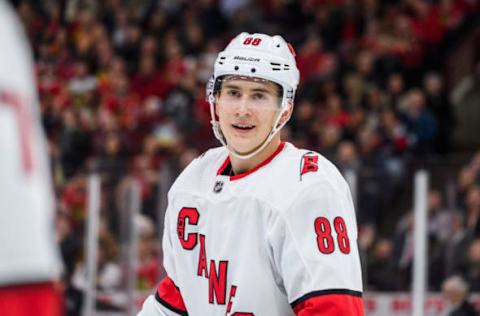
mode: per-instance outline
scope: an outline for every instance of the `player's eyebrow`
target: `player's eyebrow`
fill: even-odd
[[[256,88],[248,89],[249,92],[259,92],[271,94],[274,94],[275,92],[271,90],[266,87],[254,87]],[[231,89],[241,90],[243,89],[239,86],[235,84],[230,83],[226,83],[224,86],[224,88]]]
[[[235,89],[240,90],[241,88],[237,85],[229,83],[227,83],[223,85],[223,88]]]
[[[268,90],[270,89],[264,88],[254,88],[249,91],[254,92],[258,92],[269,93],[273,93],[273,91]]]

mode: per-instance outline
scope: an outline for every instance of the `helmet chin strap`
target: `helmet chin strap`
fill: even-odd
[[[288,111],[288,108],[283,109],[285,110],[280,111],[275,121],[269,134],[262,143],[259,147],[252,152],[247,154],[243,154],[239,153],[234,149],[226,143],[226,140],[221,130],[218,122],[213,120],[211,121],[215,135],[220,141],[229,151],[233,156],[239,159],[245,160],[250,158],[254,156],[263,150],[270,142],[275,135],[286,123],[288,119],[283,122],[282,124],[278,125],[282,116]]]

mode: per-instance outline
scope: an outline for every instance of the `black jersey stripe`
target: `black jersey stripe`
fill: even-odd
[[[157,291],[155,294],[155,299],[162,305],[168,309],[182,316],[188,316],[188,312],[186,311],[181,310],[171,305],[160,297]]]
[[[300,303],[304,301],[313,297],[321,296],[326,295],[336,294],[351,295],[357,297],[362,297],[362,292],[346,289],[328,289],[326,290],[312,291],[295,300],[290,304],[292,308],[294,308]]]

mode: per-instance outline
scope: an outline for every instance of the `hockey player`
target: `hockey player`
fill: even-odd
[[[357,246],[357,227],[351,195],[347,184],[334,166],[318,153],[300,149],[281,141],[279,131],[292,115],[294,96],[299,78],[292,47],[279,36],[242,33],[233,39],[216,60],[213,77],[207,88],[214,134],[224,146],[210,150],[193,161],[180,175],[169,191],[163,241],[164,263],[168,276],[161,281],[155,294],[146,299],[139,316],[170,315],[268,316],[307,315],[337,316],[342,315],[363,315],[361,271]]]
[[[2,0],[0,0],[0,38],[2,45],[0,52],[0,316],[53,316],[62,315],[60,307],[61,298],[53,282],[59,277],[60,263],[55,243],[53,217],[54,208],[46,146],[41,129],[31,55],[20,23],[12,8]]]

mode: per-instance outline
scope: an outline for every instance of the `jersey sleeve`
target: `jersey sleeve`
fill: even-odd
[[[172,223],[170,219],[170,213],[168,208],[165,217],[165,221],[162,245],[163,249],[164,267],[167,273],[167,276],[161,280],[154,295],[149,296],[144,303],[141,312],[136,316],[167,316],[188,315],[180,290],[175,284],[176,274],[174,259],[175,259],[172,244],[171,227]]]
[[[272,222],[268,238],[270,244],[274,269],[279,276],[293,310],[296,314],[301,316],[318,315],[330,316],[337,315],[363,315],[361,270],[357,244],[357,229],[353,205],[347,185],[337,187],[327,180],[307,185],[294,201],[284,212],[280,212]]]

